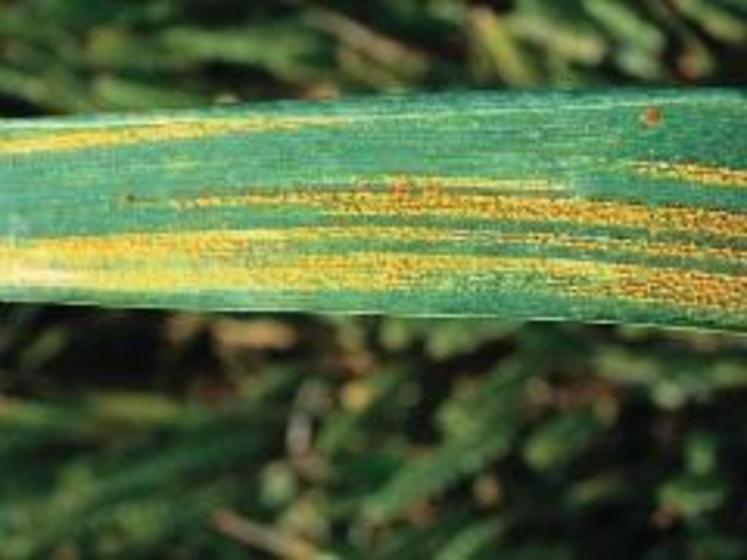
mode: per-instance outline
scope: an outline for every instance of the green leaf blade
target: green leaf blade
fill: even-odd
[[[0,130],[0,299],[25,301],[49,301],[210,310],[284,310],[565,319],[643,323],[744,330],[747,325],[747,97],[735,89],[693,91],[621,91],[606,93],[475,94],[375,98],[323,103],[302,102],[143,115],[5,121]]]

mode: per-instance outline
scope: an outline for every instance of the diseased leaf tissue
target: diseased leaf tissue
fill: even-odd
[[[289,310],[605,320],[743,329],[747,326],[747,97],[737,90],[614,92],[607,94],[458,94],[409,98],[389,97],[325,103],[284,103],[168,114],[7,121],[0,124],[0,293],[1,299],[203,309]]]

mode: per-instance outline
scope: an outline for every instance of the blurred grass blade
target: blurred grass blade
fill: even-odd
[[[713,36],[726,42],[744,45],[747,41],[747,23],[737,16],[722,10],[703,0],[675,0],[674,5],[688,17],[697,22]]]
[[[427,55],[419,50],[405,45],[392,38],[381,34],[339,13],[320,8],[312,8],[305,14],[305,21],[309,26],[331,35],[339,41],[338,56],[351,52],[354,58],[359,58],[369,72],[389,72],[404,82],[421,80],[429,73],[429,61]]]
[[[616,65],[625,73],[646,80],[655,80],[662,79],[667,75],[660,59],[666,47],[666,37],[662,30],[640,16],[634,9],[619,2],[584,0],[584,5],[589,15],[597,21],[616,41],[620,47],[615,56]]]
[[[475,48],[477,56],[477,64],[482,63],[480,55],[486,59],[484,63],[487,67],[482,73],[487,74],[485,78],[491,78],[494,73],[509,86],[528,87],[539,84],[540,79],[538,73],[531,63],[528,57],[511,33],[511,27],[497,16],[493,10],[483,7],[478,7],[471,10],[469,19]]]
[[[156,106],[175,108],[186,107],[207,103],[209,99],[202,95],[195,93],[187,93],[176,88],[160,86],[145,82],[105,76],[95,81],[92,88],[98,102],[108,107],[118,107],[124,110],[136,110]]]
[[[93,303],[105,305],[250,310],[288,310],[600,320],[737,329],[747,328],[747,98],[738,90],[514,94],[461,94],[419,97],[386,97],[322,103],[282,103],[187,112],[6,121],[0,124],[0,299]]]
[[[293,82],[303,82],[315,79],[320,71],[315,71],[308,61],[309,53],[318,52],[321,48],[319,38],[310,33],[278,24],[274,27],[264,26],[241,28],[211,32],[197,28],[176,28],[164,32],[161,40],[168,48],[169,52],[179,53],[185,60],[213,61],[254,66],[265,69],[273,75],[282,77]]]
[[[603,37],[594,30],[577,24],[570,25],[561,21],[555,21],[545,14],[540,15],[528,13],[514,15],[508,20],[508,24],[513,33],[518,37],[543,48],[549,53],[570,61],[592,66],[599,65],[605,56],[607,47]]]

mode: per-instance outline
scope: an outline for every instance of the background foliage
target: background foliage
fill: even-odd
[[[747,556],[747,340],[744,336],[624,327],[339,317],[199,315],[6,305],[0,308],[0,559],[155,558],[366,558],[505,559],[634,558],[740,559]],[[176,107],[280,97],[322,98],[358,93],[487,87],[712,84],[744,85],[747,74],[747,4],[742,0],[532,0],[470,2],[459,0],[296,1],[154,0],[147,2],[71,0],[0,0],[0,114],[5,116]]]

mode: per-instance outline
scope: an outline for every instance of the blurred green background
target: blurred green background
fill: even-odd
[[[5,305],[0,306],[0,559],[148,558],[182,560],[207,558],[512,560],[619,559],[745,559],[747,550],[747,336],[610,326],[272,315],[212,315]],[[209,0],[0,0],[0,115],[4,117],[194,106],[279,98],[332,98],[344,95],[466,88],[744,85],[747,81],[747,3],[743,0],[528,0],[471,2],[466,0],[269,1]]]

